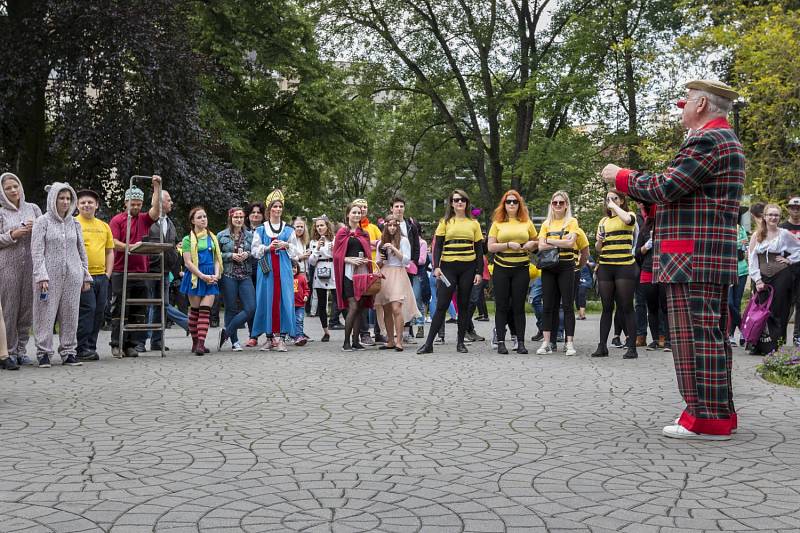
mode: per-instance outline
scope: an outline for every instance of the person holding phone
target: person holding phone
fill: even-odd
[[[473,285],[481,284],[483,269],[483,236],[479,223],[472,218],[469,197],[462,189],[456,189],[449,196],[444,217],[440,222],[435,232],[435,239],[433,263],[433,275],[438,279],[437,290],[437,307],[425,342],[416,352],[420,354],[432,353],[434,338],[442,325],[453,294],[455,291],[459,310],[458,317],[458,329],[456,350],[460,353],[468,353],[464,342],[469,322],[467,311]]]

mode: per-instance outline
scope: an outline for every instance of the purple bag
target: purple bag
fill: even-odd
[[[755,292],[752,296],[744,312],[742,319],[741,328],[742,336],[748,344],[755,345],[758,343],[762,333],[771,314],[770,309],[774,294],[774,290],[772,286],[766,285],[769,295],[764,303],[758,303],[759,293]]]

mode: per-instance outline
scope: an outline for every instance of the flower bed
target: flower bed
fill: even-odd
[[[791,346],[783,346],[771,354],[765,357],[763,363],[756,368],[764,379],[773,383],[800,388],[800,351],[797,347]]]

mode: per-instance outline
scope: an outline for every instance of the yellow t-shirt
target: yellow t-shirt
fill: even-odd
[[[90,275],[94,276],[105,274],[106,270],[106,251],[114,248],[114,242],[112,233],[108,224],[98,218],[88,219],[79,215],[75,218],[81,226],[83,235],[84,243],[88,259],[88,267]]]
[[[522,245],[531,240],[535,240],[539,237],[532,221],[522,222],[515,218],[510,218],[507,222],[493,223],[489,232],[489,237],[494,237],[498,243],[516,242]],[[529,264],[529,252],[525,250],[513,250],[509,249],[494,253],[494,261],[496,265],[507,268],[520,266],[524,267]]]
[[[375,224],[369,223],[366,228],[362,228],[366,231],[369,236],[370,242],[381,239],[382,233],[381,231]],[[372,249],[372,259],[376,261],[377,249]]]
[[[483,238],[480,226],[478,222],[468,218],[458,219],[454,217],[450,221],[445,224],[444,220],[440,221],[434,236],[439,236],[444,237],[444,245],[442,250],[441,261],[446,262],[460,261],[465,262],[475,261],[476,257],[473,243],[480,242]]]
[[[628,213],[632,218],[632,224],[625,224],[619,216],[605,217],[601,220],[598,226],[598,233],[601,233],[600,228],[605,232],[605,238],[598,259],[598,263],[602,265],[629,265],[633,264],[635,260],[632,251],[634,243],[633,240],[636,221],[636,217],[634,213]]]
[[[571,217],[565,226],[564,220],[553,220],[548,223],[547,221],[543,222],[539,234],[548,239],[562,239],[570,233],[578,233],[579,228],[577,219]],[[561,248],[559,251],[559,261],[576,261],[576,257],[575,248],[569,249]],[[578,244],[577,239],[575,246]],[[584,233],[584,240],[586,238]],[[561,233],[563,229],[563,234]]]

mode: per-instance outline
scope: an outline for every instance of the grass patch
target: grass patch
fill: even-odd
[[[797,347],[791,346],[783,346],[771,354],[765,357],[763,363],[757,367],[757,371],[763,378],[769,382],[791,387],[800,388],[800,351]]]

